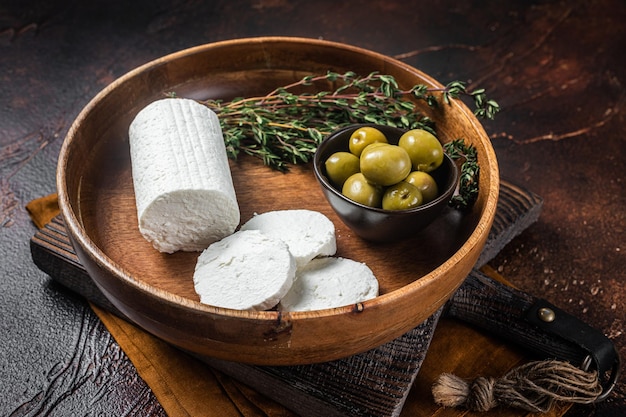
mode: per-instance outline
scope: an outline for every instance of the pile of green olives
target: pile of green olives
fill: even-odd
[[[439,193],[436,182],[430,174],[442,164],[444,156],[443,147],[436,137],[426,130],[418,129],[409,130],[400,137],[397,145],[391,144],[382,132],[374,127],[359,127],[351,134],[348,145],[349,151],[334,152],[325,162],[326,175],[332,183],[347,198],[364,205],[389,210],[403,210],[417,207],[435,199]]]

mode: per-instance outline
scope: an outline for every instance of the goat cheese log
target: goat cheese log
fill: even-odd
[[[132,173],[140,233],[159,251],[169,253],[177,251],[202,251],[212,243],[234,232],[240,221],[240,213],[236,198],[221,128],[216,114],[206,107],[190,99],[167,98],[153,102],[140,111],[130,125],[129,136]]]
[[[326,216],[319,212],[310,210],[299,209],[297,210],[278,210],[255,215],[242,226],[240,230],[259,230],[265,234],[283,240],[288,246],[290,251],[295,258],[299,269],[317,256],[327,256],[334,255],[336,251],[336,242],[334,225]]]
[[[296,270],[295,261],[284,242],[278,239],[265,235],[256,229],[248,231],[239,231],[211,245],[201,253],[198,259],[193,277],[195,290],[199,294],[202,303],[220,307],[243,310],[265,310],[276,306],[292,285]]]
[[[282,299],[279,305],[279,310],[286,311],[310,311],[345,306],[377,297],[379,290],[378,280],[368,266],[363,263],[340,257],[315,258],[303,267],[298,269],[294,282],[290,289]]]

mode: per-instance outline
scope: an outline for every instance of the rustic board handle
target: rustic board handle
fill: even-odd
[[[597,400],[605,399],[616,385],[620,370],[620,358],[612,341],[601,332],[543,299],[536,297],[492,279],[479,270],[473,270],[449,302],[446,311],[447,315],[471,324],[511,341],[543,358],[555,359],[569,362],[580,367],[584,370],[595,369],[601,378],[605,378],[603,394]]]

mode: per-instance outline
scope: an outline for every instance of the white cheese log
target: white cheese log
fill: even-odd
[[[299,268],[305,265],[311,260],[318,256],[326,256],[335,255],[336,249],[335,226],[323,213],[310,210],[299,209],[301,210],[278,210],[255,215],[242,226],[240,230],[260,230],[265,234],[283,240],[288,246]]]
[[[153,102],[138,113],[129,128],[129,137],[133,180],[140,233],[159,251],[170,253],[177,251],[201,251],[214,242],[234,232],[240,221],[240,215],[221,129],[216,114],[206,107],[192,100],[168,98]]]
[[[378,296],[379,286],[378,281],[369,267],[363,263],[340,257],[316,258],[303,267],[297,270],[295,281],[290,289],[282,299],[279,305],[279,311],[307,311],[338,307],[365,301]]]
[[[195,290],[199,294],[202,303],[220,307],[243,310],[265,310],[276,306],[292,285],[296,270],[295,261],[289,251],[286,244],[278,239],[267,236],[256,230],[239,231],[211,245],[201,253],[198,259],[193,277]]]

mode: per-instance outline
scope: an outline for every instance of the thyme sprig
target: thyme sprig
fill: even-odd
[[[444,151],[455,161],[461,164],[459,182],[459,190],[451,199],[449,203],[451,207],[461,210],[467,209],[472,207],[477,198],[479,190],[479,179],[480,171],[476,149],[475,147],[468,145],[461,139],[456,139],[444,144]]]
[[[468,92],[466,88],[466,84],[460,81],[454,81],[447,84],[445,88],[442,91],[443,101],[448,104],[450,103],[452,99],[458,99],[462,96],[469,96],[474,101],[475,107],[474,114],[480,118],[493,120],[495,116],[500,110],[499,104],[494,100],[487,98],[485,89],[478,89]]]
[[[474,113],[479,117],[492,119],[499,110],[497,102],[487,99],[484,89],[468,92],[464,83],[457,81],[451,82],[443,88],[434,88],[423,85],[416,85],[409,89],[401,89],[393,76],[373,72],[366,76],[359,76],[353,72],[339,73],[330,71],[322,75],[309,75],[294,83],[277,88],[266,95],[256,97],[238,98],[228,101],[210,99],[201,102],[216,113],[220,121],[228,155],[235,160],[241,152],[263,159],[264,164],[280,171],[287,171],[290,164],[306,163],[310,161],[323,138],[332,131],[345,126],[358,123],[369,123],[392,126],[407,129],[421,128],[436,134],[433,121],[418,110],[417,102],[423,100],[432,108],[464,96],[473,100],[475,107]]]

